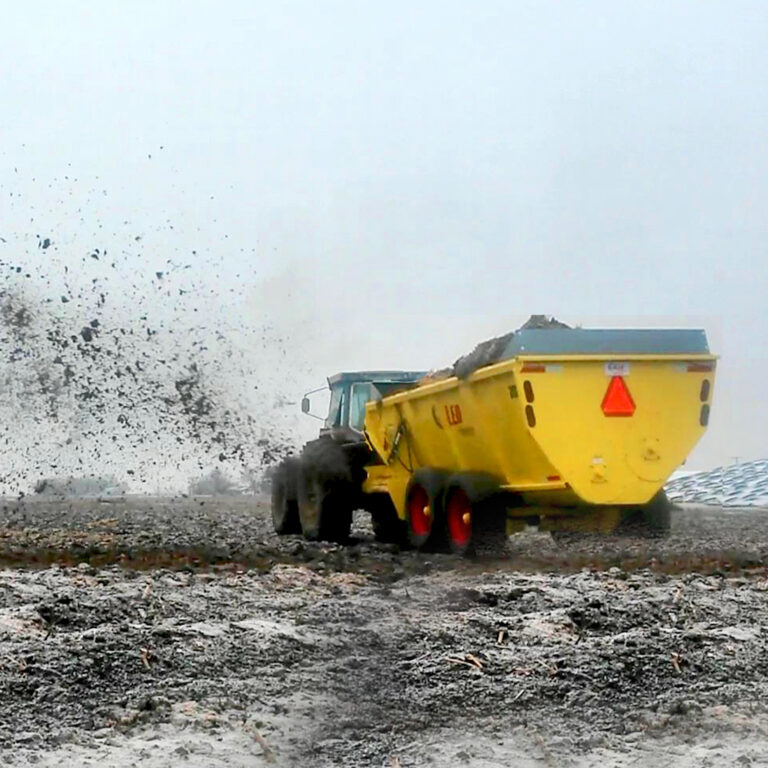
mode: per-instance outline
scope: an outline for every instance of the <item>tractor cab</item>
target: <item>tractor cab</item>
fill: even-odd
[[[362,435],[365,416],[365,406],[369,401],[379,399],[394,392],[415,387],[427,372],[397,371],[364,371],[338,373],[328,378],[328,386],[330,390],[330,400],[327,417],[323,418],[311,413],[310,395],[322,391],[326,391],[324,387],[306,394],[302,400],[302,412],[323,420],[324,424],[319,433],[324,434],[338,430],[349,430]]]

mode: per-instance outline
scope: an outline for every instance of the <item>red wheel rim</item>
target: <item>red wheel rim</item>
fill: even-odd
[[[450,495],[446,509],[446,515],[448,531],[451,543],[459,547],[464,547],[469,543],[472,533],[472,524],[471,519],[472,505],[466,493],[460,489],[456,489]]]
[[[426,491],[423,487],[417,485],[410,492],[408,502],[408,509],[411,531],[417,536],[426,536],[430,533],[432,525],[432,517],[430,507],[429,497]]]

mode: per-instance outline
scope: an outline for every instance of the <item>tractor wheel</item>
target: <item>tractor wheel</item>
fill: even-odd
[[[297,485],[299,466],[298,460],[294,458],[286,458],[276,469],[272,478],[271,499],[271,510],[273,525],[275,532],[281,535],[296,534],[301,533],[301,526],[299,518],[297,496]]]
[[[375,539],[381,543],[403,544],[407,537],[407,525],[399,518],[389,494],[373,494],[367,502],[367,507],[371,514],[371,522]]]
[[[328,438],[321,438],[307,444],[302,452],[298,486],[298,512],[302,530],[306,539],[345,542],[349,537],[353,511],[358,496],[355,492],[349,458],[342,447]]]
[[[352,519],[352,507],[341,488],[329,489],[317,474],[304,471],[301,476],[298,497],[298,509],[302,532],[307,539],[340,542],[345,542],[349,537]]]

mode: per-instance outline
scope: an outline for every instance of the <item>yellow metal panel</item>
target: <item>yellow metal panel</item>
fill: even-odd
[[[714,367],[714,357],[701,355],[673,356],[630,355],[571,356],[540,356],[517,357],[476,371],[466,380],[451,378],[426,384],[367,405],[365,428],[370,444],[386,464],[386,468],[370,467],[366,490],[388,490],[402,518],[405,513],[405,491],[410,474],[421,466],[453,471],[482,472],[496,477],[505,488],[525,494],[525,498],[560,491],[563,498],[596,504],[645,503],[658,491],[674,469],[681,464],[705,430],[699,423],[701,382],[706,377],[713,383],[714,371],[688,369]],[[613,371],[621,371],[637,407],[632,417],[606,417],[600,408]],[[526,405],[533,410],[536,426],[528,426]]]
[[[411,474],[400,465],[396,463],[392,465],[372,465],[367,468],[367,478],[363,484],[363,492],[368,493],[380,492],[389,493],[400,518],[405,520],[405,494]]]
[[[518,359],[516,367],[523,387],[529,381],[534,395],[533,407],[537,425],[529,430],[541,448],[580,498],[594,504],[635,504],[649,501],[690,452],[706,429],[700,424],[702,379],[713,381],[714,371],[689,371],[688,359],[638,358],[624,359],[623,378],[637,407],[631,417],[606,417],[600,408],[613,372],[603,361],[578,359],[547,361],[544,372],[524,373],[529,359]],[[714,357],[704,359],[714,365]],[[707,402],[711,401],[711,387]]]

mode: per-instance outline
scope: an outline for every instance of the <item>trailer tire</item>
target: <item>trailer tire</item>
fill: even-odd
[[[476,507],[464,490],[458,486],[453,486],[446,489],[444,500],[444,520],[447,542],[452,553],[460,555],[470,554],[474,544],[473,537],[475,522]]]
[[[447,544],[443,522],[443,500],[448,474],[442,471],[423,467],[414,473],[406,491],[407,534],[409,543],[416,548],[434,551],[443,551],[447,549]]]
[[[507,544],[507,511],[504,495],[500,493],[498,479],[488,474],[476,472],[466,472],[453,474],[448,480],[444,494],[444,514],[445,536],[450,550],[456,554],[468,556],[499,556],[503,554]]]
[[[300,468],[299,461],[295,458],[289,456],[275,470],[272,480],[271,495],[271,512],[274,530],[280,535],[300,534],[302,529],[299,517],[297,494],[298,478]]]
[[[452,484],[446,489],[444,513],[446,536],[451,552],[465,556],[499,556],[503,554],[507,543],[507,511],[502,499],[497,496],[490,496],[473,501],[470,494],[461,484]]]

